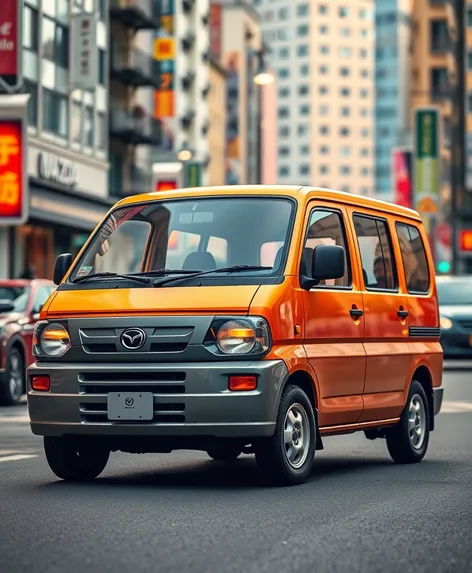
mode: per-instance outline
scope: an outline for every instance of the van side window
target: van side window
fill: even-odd
[[[314,248],[319,245],[337,245],[344,248],[345,256],[346,272],[344,276],[340,279],[321,281],[320,286],[341,287],[347,287],[351,286],[351,266],[341,213],[324,209],[317,209],[312,210],[310,217],[305,245],[301,263],[300,273],[309,276],[311,269],[311,264]]]
[[[428,293],[430,288],[430,279],[429,270],[425,248],[419,231],[415,226],[397,222],[396,227],[401,250],[408,292],[411,293]]]
[[[384,220],[358,215],[354,215],[353,219],[358,241],[360,253],[365,287],[370,290],[395,290],[398,285],[394,256],[387,224]]]

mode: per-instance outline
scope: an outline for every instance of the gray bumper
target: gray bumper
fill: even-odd
[[[433,388],[433,395],[434,411],[434,415],[436,415],[440,412],[443,400],[444,388],[442,387],[437,387]]]
[[[238,362],[229,363],[215,362],[208,363],[111,365],[107,364],[34,364],[28,370],[28,407],[33,433],[37,435],[57,436],[66,434],[108,436],[170,436],[259,437],[273,435],[280,393],[287,376],[287,370],[283,361]],[[107,419],[107,392],[144,390],[154,394],[154,419],[148,422],[112,422]],[[232,392],[228,390],[228,376],[238,374],[257,375],[258,385],[256,390],[245,392]],[[51,380],[51,391],[46,393],[31,391],[30,376],[48,373]]]

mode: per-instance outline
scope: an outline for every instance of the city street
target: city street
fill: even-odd
[[[445,401],[424,463],[413,466],[396,466],[390,461],[384,441],[367,441],[362,434],[325,439],[325,450],[319,453],[314,474],[306,485],[284,489],[268,489],[259,482],[253,457],[247,456],[230,465],[213,462],[203,454],[191,452],[140,456],[113,454],[105,473],[92,484],[76,485],[59,482],[48,469],[41,450],[41,440],[30,433],[25,406],[0,409],[0,573],[46,573],[164,572],[168,573],[241,572],[398,572],[464,572],[472,570],[472,439],[472,370],[461,364],[448,366],[444,375]]]

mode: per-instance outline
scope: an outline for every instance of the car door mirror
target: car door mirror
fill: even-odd
[[[72,263],[72,255],[69,253],[65,253],[58,256],[55,263],[53,278],[53,282],[57,285],[61,283],[63,279],[70,267]]]
[[[309,277],[302,275],[300,279],[301,288],[308,290],[317,285],[322,280],[330,280],[342,278],[345,274],[346,269],[344,248],[337,245],[319,245],[314,248],[311,263],[311,270],[309,264],[307,267],[311,272]]]

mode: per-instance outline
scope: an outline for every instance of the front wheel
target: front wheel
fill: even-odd
[[[109,457],[110,452],[106,450],[94,450],[64,437],[52,437],[46,436],[44,439],[44,450],[50,468],[57,477],[66,481],[90,481],[99,476],[106,467]]]
[[[418,381],[413,380],[410,389],[406,405],[399,422],[391,429],[387,433],[386,437],[388,450],[393,461],[399,464],[408,464],[420,462],[424,457],[428,448],[430,431],[429,414],[429,406],[425,391]]]
[[[308,397],[302,389],[296,386],[289,385],[284,389],[280,403],[275,431],[272,437],[262,440],[255,445],[255,453],[258,466],[266,481],[272,485],[278,485],[285,486],[302,484],[309,476],[313,468],[316,446],[316,423],[313,408]]]
[[[3,383],[0,387],[0,405],[4,405],[6,406],[18,404],[25,389],[25,369],[24,362],[21,352],[16,348],[12,348],[7,358],[7,361],[5,373],[5,379]]]

